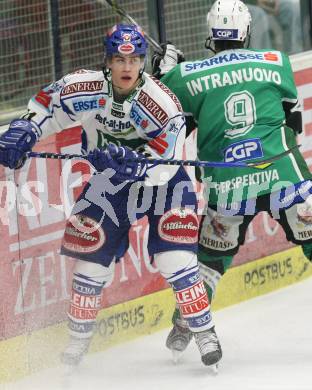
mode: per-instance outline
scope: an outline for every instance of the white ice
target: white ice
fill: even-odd
[[[312,277],[310,279],[277,291],[216,312],[214,318],[218,335],[222,344],[224,354],[217,376],[212,375],[202,363],[194,342],[186,351],[178,365],[173,364],[170,353],[164,346],[168,329],[112,348],[104,352],[88,355],[81,367],[80,372],[67,382],[62,381],[60,368],[49,369],[10,385],[0,385],[0,390],[90,390],[104,389],[109,390],[231,390],[312,390]]]

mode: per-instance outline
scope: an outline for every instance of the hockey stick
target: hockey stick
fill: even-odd
[[[138,25],[137,21],[128,14],[123,8],[119,6],[115,0],[95,0],[99,3],[105,5],[106,2],[115,12],[121,16],[123,16],[126,20],[132,24],[137,25]],[[162,54],[163,54],[163,50],[157,41],[156,41],[144,31],[144,34],[148,42],[153,46],[156,51]]]
[[[264,169],[271,165],[275,161],[291,153],[301,145],[298,145],[288,150],[281,153],[271,158],[255,162],[220,162],[206,161],[186,160],[182,160],[174,159],[170,160],[150,158],[139,158],[127,161],[144,162],[148,164],[157,165],[178,165],[185,166],[204,167],[227,168],[233,167],[238,168],[248,168],[250,167],[258,169]],[[34,152],[30,151],[25,155],[29,158],[31,157],[38,158],[67,160],[72,159],[78,159],[87,160],[87,156],[78,154],[65,154],[46,152]]]

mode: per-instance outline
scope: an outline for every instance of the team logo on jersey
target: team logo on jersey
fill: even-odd
[[[238,37],[238,30],[236,29],[220,29],[212,28],[213,38],[218,39],[237,39]]]
[[[50,84],[49,88],[51,93],[54,92],[58,92],[62,90],[63,86],[60,82],[55,81],[56,82],[52,82],[54,83]]]
[[[174,122],[175,123],[171,123],[169,128],[169,132],[174,134],[178,134],[179,133],[179,129],[176,123]]]
[[[96,251],[102,247],[106,239],[105,234],[103,228],[99,224],[99,223],[91,218],[87,217],[78,214],[71,217],[68,221],[65,230],[63,242],[62,244],[64,248],[72,252],[83,253],[91,253]]]
[[[105,107],[106,101],[103,97],[92,97],[88,98],[84,97],[85,98],[79,98],[72,101],[73,103],[73,107],[75,112],[88,111],[99,109],[101,109]]]
[[[161,238],[166,241],[179,243],[184,244],[194,244],[197,242],[198,230],[199,226],[198,219],[194,211],[189,209],[181,208],[176,208],[166,212],[160,219],[158,226],[158,233]]]
[[[263,152],[261,142],[259,138],[255,138],[253,139],[248,139],[242,142],[237,142],[232,144],[224,150],[224,161],[227,162],[244,161],[263,157]]]

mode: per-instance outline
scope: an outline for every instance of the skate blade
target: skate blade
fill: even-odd
[[[216,364],[214,364],[210,366],[208,366],[210,373],[214,375],[214,376],[218,375],[219,370],[218,363]]]
[[[64,379],[65,380],[70,377],[74,375],[77,370],[77,365],[68,364],[64,364],[64,362],[61,366],[62,370],[62,376]]]
[[[174,364],[178,364],[180,360],[182,353],[181,351],[173,350],[172,351],[172,359]]]

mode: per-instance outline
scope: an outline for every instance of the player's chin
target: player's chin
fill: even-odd
[[[130,88],[135,85],[135,80],[132,78],[122,78],[120,83],[120,87],[124,89],[126,89]]]

